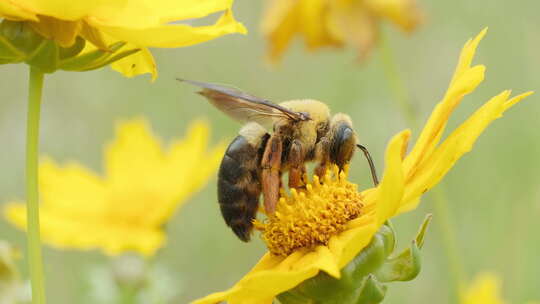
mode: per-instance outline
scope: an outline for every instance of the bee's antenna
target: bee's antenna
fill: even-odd
[[[374,164],[372,159],[366,147],[363,146],[359,144],[355,145],[363,152],[369,164],[373,181],[373,182],[376,187],[379,183],[379,182]]]

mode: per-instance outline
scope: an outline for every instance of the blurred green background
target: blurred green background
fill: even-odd
[[[113,139],[115,120],[145,115],[151,122],[155,132],[165,139],[181,136],[190,120],[196,117],[206,117],[213,125],[212,142],[235,137],[239,125],[215,110],[188,86],[176,82],[175,77],[232,84],[254,94],[276,101],[298,98],[314,98],[328,103],[334,112],[347,112],[353,117],[361,142],[368,146],[381,173],[385,145],[392,135],[408,126],[383,73],[380,55],[376,50],[364,64],[356,64],[354,51],[327,51],[310,54],[299,43],[295,43],[279,67],[271,67],[264,62],[265,43],[258,29],[263,7],[259,1],[236,1],[235,14],[250,30],[247,36],[235,35],[187,48],[154,50],[160,77],[152,84],[146,76],[128,80],[109,68],[87,73],[59,72],[46,77],[42,118],[41,151],[59,161],[76,160],[101,173],[103,144]],[[464,269],[469,278],[486,269],[500,274],[504,282],[503,293],[508,302],[520,303],[530,299],[539,299],[540,249],[540,166],[539,97],[534,95],[509,111],[503,119],[495,122],[480,139],[471,153],[462,158],[443,182],[455,228]],[[487,65],[486,80],[475,93],[467,98],[452,117],[450,130],[491,97],[510,87],[516,93],[537,89],[540,66],[540,2],[531,0],[516,2],[455,0],[451,1],[419,1],[427,16],[424,26],[408,37],[387,26],[383,28],[394,53],[416,114],[423,123],[446,90],[463,43],[489,25],[488,36],[481,42],[475,61]],[[266,248],[258,238],[247,244],[240,242],[225,226],[219,212],[214,178],[203,191],[195,195],[176,215],[168,226],[169,240],[156,259],[178,277],[180,294],[174,303],[182,303],[231,286],[258,261]],[[24,150],[27,78],[28,70],[26,65],[2,66],[0,76],[0,203],[24,196]],[[437,223],[440,219],[428,193],[419,208],[394,220],[401,247],[408,245],[425,213],[434,212],[433,224],[423,250],[423,268],[418,278],[411,282],[390,284],[386,303],[445,303],[450,288],[444,246]],[[106,263],[108,259],[97,252],[60,251],[44,247],[49,304],[77,303],[84,286],[82,279],[93,266]],[[0,222],[0,237],[25,249],[25,235],[11,226],[2,218]],[[351,178],[362,186],[371,186],[364,158],[357,157],[352,166]],[[21,267],[26,274],[26,265],[20,260]]]

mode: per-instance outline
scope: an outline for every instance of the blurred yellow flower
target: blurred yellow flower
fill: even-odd
[[[533,92],[525,93],[510,99],[510,91],[504,91],[487,102],[440,144],[441,137],[450,116],[464,96],[472,92],[483,81],[485,66],[470,66],[477,46],[485,33],[485,29],[474,39],[465,44],[449,87],[441,102],[434,109],[412,150],[405,156],[410,130],[403,131],[391,138],[386,151],[384,176],[379,186],[358,193],[355,185],[345,181],[345,174],[325,177],[326,181],[321,187],[316,179],[305,190],[292,195],[292,199],[284,197],[279,200],[276,214],[262,223],[257,223],[258,229],[263,230],[263,238],[271,250],[263,256],[257,265],[229,290],[212,294],[194,302],[199,304],[226,301],[231,304],[240,303],[271,303],[274,297],[317,275],[321,270],[333,277],[340,278],[340,270],[352,260],[370,241],[372,237],[386,220],[399,214],[416,208],[423,193],[435,186],[462,155],[471,150],[473,144],[486,127],[513,105]],[[337,219],[319,224],[320,220],[339,216],[347,221],[344,227]],[[325,225],[324,229],[297,229],[309,225],[313,227]],[[305,209],[307,200],[314,205],[313,210]],[[307,222],[304,213],[312,214],[312,221]],[[292,229],[280,229],[279,221]],[[296,222],[289,221],[296,216],[301,219]],[[349,207],[355,203],[360,211]],[[301,234],[309,234],[316,239],[311,241],[308,236]],[[271,242],[275,238],[282,242]],[[279,246],[279,243],[292,245]],[[338,206],[331,207],[340,202]]]
[[[51,160],[45,160],[40,164],[41,230],[44,242],[58,248],[89,249],[99,248],[109,255],[115,255],[128,251],[134,251],[146,256],[152,256],[165,242],[164,226],[178,208],[195,192],[201,189],[215,172],[224,151],[225,146],[221,144],[208,150],[209,125],[201,121],[192,123],[184,139],[172,141],[168,149],[164,149],[157,138],[153,135],[147,122],[141,118],[119,124],[115,140],[105,149],[105,176],[101,177],[75,162],[60,167]],[[26,228],[26,206],[22,203],[7,203],[5,210],[7,219],[19,228]]]
[[[92,43],[92,45],[87,44],[83,53],[88,53],[95,49],[107,50],[110,45],[117,42],[126,42],[121,51],[140,48],[140,51],[113,63],[112,68],[129,77],[150,72],[155,79],[157,73],[153,57],[147,47],[170,48],[183,47],[204,42],[231,33],[247,33],[243,25],[234,19],[231,9],[233,0],[187,0],[173,1],[169,0],[147,1],[136,0],[94,1],[75,1],[59,0],[55,1],[35,0],[0,0],[0,17],[10,20],[27,22],[37,32],[45,38],[54,40],[62,47],[73,46],[79,36]],[[223,12],[216,22],[208,25],[194,26],[193,23],[204,23],[196,20],[219,12]]]
[[[484,273],[476,277],[476,278],[467,289],[462,292],[461,299],[461,304],[503,304],[505,303],[501,297],[500,293],[501,283],[499,279],[496,275],[488,273]]]
[[[380,23],[385,20],[389,21],[404,31],[409,32],[413,31],[421,21],[421,14],[414,0],[271,0],[263,18],[262,30],[270,44],[268,54],[271,61],[278,61],[281,57],[295,35],[299,35],[303,37],[308,49],[313,50],[323,47],[341,47],[348,45],[356,49],[360,58],[364,58],[373,47],[377,39]]]

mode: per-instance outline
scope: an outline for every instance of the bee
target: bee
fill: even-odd
[[[322,102],[311,99],[291,100],[277,104],[232,88],[214,84],[188,80],[177,79],[203,89],[197,93],[203,96],[218,109],[237,121],[245,123],[228,147],[222,159],[218,174],[218,200],[223,218],[239,239],[245,242],[249,241],[259,204],[259,198],[262,192],[266,214],[272,214],[275,210],[278,200],[282,174],[288,172],[289,176],[288,183],[289,188],[300,188],[306,186],[306,162],[316,162],[315,174],[322,178],[329,165],[337,165],[341,171],[351,160],[357,147],[362,150],[369,163],[374,184],[379,184],[371,156],[366,148],[359,144],[349,116],[340,112],[331,117],[329,107]]]

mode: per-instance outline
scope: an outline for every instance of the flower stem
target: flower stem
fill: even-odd
[[[28,257],[31,284],[32,290],[32,304],[45,304],[45,299],[44,276],[40,241],[38,191],[38,155],[39,133],[40,107],[44,75],[40,70],[34,67],[30,67],[29,88],[27,126],[26,159],[26,180],[27,202],[27,237]]]
[[[431,190],[431,198],[434,203],[435,213],[437,218],[436,222],[439,227],[440,236],[445,247],[447,261],[446,265],[448,270],[449,278],[452,287],[449,293],[450,298],[448,303],[457,303],[459,299],[459,293],[461,284],[463,277],[463,266],[460,255],[458,253],[457,239],[454,233],[455,229],[443,186],[441,183],[438,187]],[[389,43],[382,31],[379,42],[379,47],[384,73],[390,88],[394,95],[394,99],[398,104],[407,122],[413,129],[418,130],[419,126],[418,119],[410,101],[406,88],[400,75]]]

